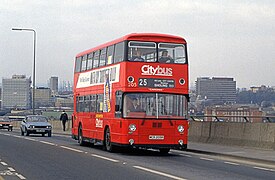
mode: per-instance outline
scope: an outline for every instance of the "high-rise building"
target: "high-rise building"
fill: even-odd
[[[40,87],[39,87],[35,89],[35,108],[44,107],[52,106],[53,103],[51,101],[51,92],[50,88]]]
[[[53,78],[52,76],[49,80],[49,87],[51,90],[52,95],[57,95],[58,93],[58,77],[53,76]]]
[[[31,107],[31,79],[26,77],[25,75],[13,75],[11,79],[9,78],[3,78],[2,81],[2,109],[15,109],[13,108],[22,109],[30,109]]]
[[[209,78],[211,77],[199,77],[201,78],[197,78],[196,85],[196,91],[197,97],[200,97],[201,99],[210,100],[214,103],[220,104],[220,103],[224,104],[225,103],[235,103],[236,101],[236,82],[233,78],[217,77]]]

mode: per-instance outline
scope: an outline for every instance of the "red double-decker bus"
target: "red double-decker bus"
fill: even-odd
[[[187,106],[189,97],[188,92],[188,67],[186,41],[182,38],[177,36],[163,34],[145,33],[134,33],[80,53],[76,57],[74,75],[74,110],[72,124],[72,137],[77,140],[81,146],[87,142],[94,144],[102,144],[107,151],[112,151],[119,146],[139,148],[149,148],[158,149],[163,153],[168,153],[171,148],[178,149],[183,149],[187,148],[188,129],[187,112]]]

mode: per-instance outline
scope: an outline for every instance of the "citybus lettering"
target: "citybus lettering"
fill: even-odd
[[[141,67],[142,75],[160,76],[172,76],[173,74],[172,70],[174,69],[170,68],[160,67],[159,65],[156,67],[154,67],[150,65],[144,65]]]

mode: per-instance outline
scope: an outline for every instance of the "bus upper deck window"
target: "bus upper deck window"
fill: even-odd
[[[180,44],[164,43],[159,43],[158,48],[158,61],[161,63],[171,63],[180,64],[184,64],[186,63],[185,46],[184,44]]]
[[[149,62],[155,62],[156,60],[156,43],[152,42],[146,42],[130,41],[128,44],[128,60],[131,61]]]

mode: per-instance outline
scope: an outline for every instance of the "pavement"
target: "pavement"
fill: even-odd
[[[190,152],[200,153],[212,155],[225,156],[238,158],[251,160],[258,161],[275,165],[275,150],[257,149],[247,148],[249,147],[230,146],[214,144],[200,143],[196,142],[192,142],[188,141],[188,147],[187,151]],[[64,131],[60,130],[53,130],[53,134],[59,134],[71,136],[71,131],[69,130]]]
[[[254,149],[246,147],[232,146],[221,145],[215,144],[200,143],[194,142],[189,142],[188,145],[188,151],[192,152],[208,154],[212,155],[225,156],[233,158],[238,158],[247,160],[251,160],[270,164],[275,165],[275,151],[273,150],[259,149]]]

